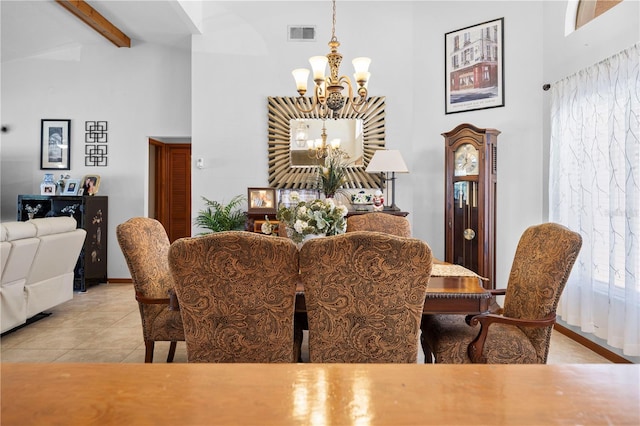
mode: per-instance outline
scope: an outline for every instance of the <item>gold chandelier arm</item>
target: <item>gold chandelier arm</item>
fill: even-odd
[[[297,110],[302,113],[310,113],[314,110],[316,106],[315,102],[315,98],[313,98],[311,104],[308,109],[303,106],[306,102],[307,98],[303,96],[298,96],[298,97],[294,99],[296,100],[295,104],[294,104]]]
[[[358,90],[357,97],[354,96],[354,92],[352,84],[349,78],[343,75],[339,78],[338,82],[346,85],[348,89],[348,95],[345,100],[345,107],[351,107],[355,112],[359,114],[364,113],[368,109],[367,98],[367,89],[363,86],[359,87]]]

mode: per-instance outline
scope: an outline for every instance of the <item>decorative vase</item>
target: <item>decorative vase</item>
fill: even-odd
[[[56,182],[54,181],[53,174],[51,173],[46,173],[40,185],[41,193],[41,195],[55,195],[56,189]]]
[[[29,220],[34,219],[35,214],[30,212],[28,212],[27,215]]]
[[[309,235],[305,235],[303,238],[302,244],[312,239],[324,237],[327,236],[324,234],[307,234]]]

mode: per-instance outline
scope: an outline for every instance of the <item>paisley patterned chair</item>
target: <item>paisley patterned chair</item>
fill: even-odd
[[[437,363],[546,364],[551,334],[556,315],[557,304],[581,247],[582,240],[580,235],[559,224],[547,223],[527,228],[521,237],[515,255],[506,290],[494,290],[494,294],[505,295],[503,314],[484,314],[470,317],[467,324],[464,317],[459,315],[441,315],[425,316],[422,327],[422,341],[426,357],[431,351]]]
[[[300,251],[300,271],[304,286],[309,330],[309,357],[311,362],[331,363],[417,363],[420,324],[432,263],[432,253],[430,247],[423,241],[376,232],[365,232],[361,231],[310,240],[304,243]]]
[[[408,238],[411,237],[411,231],[410,222],[404,217],[380,212],[364,213],[347,217],[347,228],[346,232],[361,231],[374,231],[381,232]]]
[[[164,227],[157,220],[143,217],[135,217],[117,226],[116,233],[119,244],[128,266],[133,282],[141,316],[143,335],[145,346],[145,362],[150,364],[153,360],[154,346],[155,341],[171,341],[167,361],[172,363],[176,348],[176,342],[185,340],[181,315],[179,311],[169,309],[169,291],[173,291],[173,281],[170,273],[168,261],[168,252],[170,243]]]
[[[227,231],[194,238],[184,238],[174,241],[169,250],[169,264],[175,283],[176,293],[183,319],[187,346],[187,357],[189,362],[284,363],[298,361],[299,341],[294,345],[294,317],[296,290],[298,275],[298,252],[295,244],[289,239],[242,231]]]

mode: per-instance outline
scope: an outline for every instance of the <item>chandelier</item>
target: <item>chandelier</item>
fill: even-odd
[[[298,122],[293,131],[296,147],[303,148],[307,147],[308,157],[312,159],[321,160],[331,155],[332,151],[340,149],[341,139],[334,139],[327,143],[327,138],[326,119],[322,118],[322,128],[319,140],[309,138],[309,125],[302,121]]]
[[[315,83],[315,89],[312,97],[308,98],[304,96],[307,91],[307,82],[310,70],[301,68],[292,71],[299,95],[296,107],[301,113],[310,113],[314,111],[322,118],[329,117],[346,107],[358,114],[365,112],[368,106],[367,101],[367,85],[370,75],[368,69],[371,59],[364,57],[355,58],[352,62],[355,70],[354,77],[357,85],[356,90],[356,96],[354,96],[354,89],[348,76],[339,76],[339,68],[343,57],[337,50],[340,45],[335,35],[336,13],[336,2],[333,0],[332,36],[329,43],[330,51],[326,56],[314,56],[309,59],[313,72],[313,79]],[[325,77],[325,70],[328,63],[330,75]],[[344,96],[345,85],[348,90],[348,96]]]

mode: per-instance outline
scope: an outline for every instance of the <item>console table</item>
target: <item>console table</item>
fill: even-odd
[[[254,232],[261,232],[260,227],[265,221],[265,216],[267,216],[270,222],[277,223],[276,214],[253,213],[245,212],[246,219],[245,224],[245,231]],[[381,213],[391,214],[396,216],[400,216],[404,217],[408,216],[409,212],[385,210]],[[346,217],[363,214],[372,213],[371,211],[358,211],[351,209],[348,212]]]
[[[108,213],[108,196],[58,196],[36,195],[18,195],[17,221],[25,221],[30,218],[26,207],[35,208],[38,204],[40,207],[33,217],[68,216],[74,217],[77,223],[77,227],[87,230],[86,238],[74,271],[74,290],[86,291],[88,285],[103,283],[107,283],[107,247]]]

